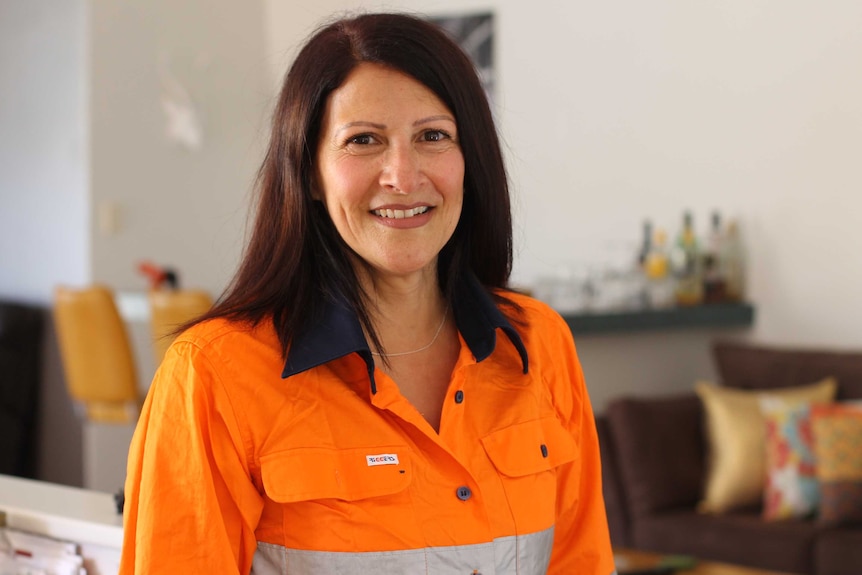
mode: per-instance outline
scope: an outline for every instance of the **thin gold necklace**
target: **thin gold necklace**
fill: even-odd
[[[385,355],[387,357],[396,357],[409,355],[421,352],[429,348],[434,345],[438,338],[446,321],[448,315],[449,305],[447,301],[447,305],[440,323],[431,341],[423,347],[410,351],[394,353],[388,353],[382,354],[377,352],[371,351],[372,355],[380,357]]]

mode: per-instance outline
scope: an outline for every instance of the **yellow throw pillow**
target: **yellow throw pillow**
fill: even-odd
[[[743,390],[725,387],[705,382],[697,382],[695,389],[703,404],[706,420],[706,435],[708,455],[704,496],[697,509],[704,512],[720,513],[736,508],[756,505],[762,502],[766,477],[766,421],[760,407],[761,398],[775,397],[782,400],[789,406],[802,403],[824,403],[832,401],[836,395],[837,384],[834,379],[828,378],[820,382],[810,385],[764,391]]]

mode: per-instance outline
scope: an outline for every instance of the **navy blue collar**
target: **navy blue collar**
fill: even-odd
[[[342,300],[328,305],[323,318],[308,331],[294,339],[290,346],[282,376],[286,378],[352,353],[358,353],[366,364],[372,393],[376,393],[376,384],[374,380],[374,360],[357,316],[347,303]],[[453,312],[458,329],[478,362],[484,361],[494,351],[496,343],[496,329],[501,329],[516,348],[521,358],[524,373],[528,373],[528,359],[526,350],[519,334],[500,310],[485,288],[471,274],[456,287],[452,304]]]

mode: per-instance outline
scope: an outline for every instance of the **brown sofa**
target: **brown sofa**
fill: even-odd
[[[862,525],[823,527],[813,518],[767,522],[762,519],[760,508],[742,509],[719,515],[699,513],[695,508],[702,495],[706,469],[706,444],[703,409],[700,399],[693,392],[674,396],[650,398],[621,397],[611,403],[597,419],[603,462],[604,493],[614,547],[627,547],[673,554],[685,554],[707,559],[790,573],[821,575],[862,575]],[[838,400],[862,398],[862,353],[784,349],[720,342],[714,345],[713,354],[722,385],[743,389],[763,389],[803,385],[831,376],[838,381]]]

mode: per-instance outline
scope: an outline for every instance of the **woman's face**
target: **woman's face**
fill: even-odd
[[[322,200],[341,237],[377,274],[403,276],[419,272],[436,271],[437,255],[453,233],[460,217],[463,198],[464,165],[454,115],[427,87],[407,75],[379,65],[363,63],[353,70],[344,83],[330,95],[325,108],[317,154],[317,182],[316,199]]]

